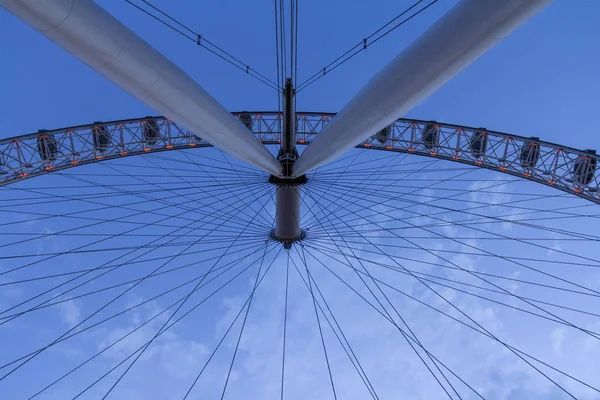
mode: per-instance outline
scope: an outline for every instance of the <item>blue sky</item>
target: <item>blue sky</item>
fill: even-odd
[[[597,148],[598,139],[592,122],[600,102],[600,79],[596,76],[600,57],[600,2],[593,0],[558,0],[409,113],[409,117],[475,126],[540,138],[578,148]],[[0,10],[0,115],[3,127],[0,138],[71,125],[156,114],[7,13]],[[479,385],[489,399],[566,398],[500,348],[461,330],[460,326],[419,308],[398,294],[389,294],[409,316],[430,348]],[[255,275],[251,275],[209,306],[213,307],[168,335],[148,354],[121,393],[122,398],[167,398],[189,382],[229,321],[242,304]],[[230,110],[275,110],[276,93],[135,10],[123,1],[104,0],[99,3],[180,66]],[[269,77],[275,77],[272,3],[231,0],[212,3],[157,0],[153,3]],[[342,323],[360,322],[350,334],[367,368],[375,372],[382,399],[402,394],[409,398],[443,398],[415,357],[407,358],[396,333],[364,305],[353,301],[323,270],[317,277],[324,287],[341,289],[339,297],[330,299]],[[408,0],[338,1],[323,2],[307,0],[300,3],[299,81],[305,79],[412,3]],[[591,383],[596,383],[600,345],[583,334],[488,305],[448,290],[444,293],[496,333],[538,355],[543,355]],[[277,380],[281,318],[284,270],[278,267],[264,283],[272,292],[257,299],[247,334],[241,344],[240,369],[234,371],[233,397],[276,398],[279,389]],[[442,0],[431,9],[301,93],[298,99],[298,110],[335,112],[341,108],[364,83],[456,2],[452,0]],[[298,300],[292,304],[291,323],[295,347],[290,350],[290,392],[301,398],[330,398],[324,363],[308,363],[321,355],[316,328],[305,321],[315,317],[301,281],[294,279],[291,289]],[[5,340],[14,340],[16,331],[29,340],[16,341],[9,351],[15,356],[38,344],[44,343],[80,320],[101,301],[65,302],[56,314],[46,313],[43,319],[31,318],[0,333]],[[115,322],[69,346],[46,354],[28,373],[53,376],[49,365],[70,366],[165,305],[153,302],[126,321]],[[491,243],[480,236],[461,245],[444,241],[431,245],[439,250],[464,252],[470,243],[502,254],[574,261],[545,250]],[[337,378],[347,384],[342,391],[347,398],[366,398],[363,389],[338,347],[330,356],[338,361]],[[516,199],[519,192],[550,193],[547,188],[532,188],[531,184],[515,183],[511,193],[476,193],[467,199],[492,202]],[[388,272],[379,274],[413,295],[443,308],[445,304],[423,288]],[[84,381],[124,356],[152,332],[148,331],[103,358],[98,368],[79,375]],[[491,273],[504,264],[481,257],[455,256],[449,259],[468,269]],[[594,269],[561,270],[559,265],[548,269],[600,288],[600,279]],[[548,246],[599,259],[595,245],[555,241]],[[58,238],[38,243],[38,251],[58,251],[86,241],[82,238]],[[220,353],[216,368],[205,378],[204,387],[225,374],[229,353]],[[67,221],[53,224],[21,224],[18,231],[62,230],[70,226]],[[29,380],[25,373],[7,385],[8,398],[18,398]],[[91,261],[87,256],[74,256],[52,266],[75,270]],[[489,230],[508,235],[527,235],[532,231],[503,224],[500,228],[490,225]],[[553,301],[552,294],[518,285],[509,290]],[[133,304],[160,289],[157,284],[124,299],[123,304]],[[76,391],[76,379],[45,397],[59,399]],[[593,226],[572,221],[563,226],[559,220],[554,226],[594,234]],[[499,176],[475,172],[479,181],[462,184],[472,190]],[[598,319],[577,316],[572,319],[592,330],[600,330]],[[394,250],[396,255],[417,257],[430,262],[440,262],[432,255]],[[535,277],[511,265],[502,273],[523,279]],[[589,304],[566,295],[560,299],[574,308]],[[445,227],[439,231],[459,238],[467,230]],[[361,256],[384,263],[383,256],[368,256],[369,247],[360,245]],[[0,305],[25,294],[6,292],[0,298]],[[56,177],[45,180],[47,186],[74,181]],[[149,163],[128,158],[127,165],[148,168]],[[104,166],[90,166],[86,171],[93,173],[107,172]],[[538,206],[545,209],[564,204],[550,200]],[[598,399],[588,392],[579,389],[580,398]],[[135,183],[135,178],[121,176],[120,184]],[[61,204],[60,212],[72,211],[73,204]],[[94,398],[108,387],[102,386],[88,398]],[[35,179],[27,183],[31,188],[43,183]],[[440,191],[420,192],[424,199]],[[109,259],[109,255],[93,259],[94,263]],[[335,199],[328,198],[326,206],[335,206]],[[445,277],[459,276],[457,271],[449,271]],[[414,178],[425,179],[430,175],[423,172]],[[489,212],[501,215],[504,210],[493,209]],[[212,157],[221,157],[216,150],[210,150]],[[135,277],[123,272],[122,280]],[[330,331],[325,339],[335,341]],[[26,214],[9,217],[18,220]],[[383,213],[384,205],[374,208]]]

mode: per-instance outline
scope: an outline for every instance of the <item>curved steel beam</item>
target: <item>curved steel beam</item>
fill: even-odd
[[[366,149],[405,153],[457,162],[508,174],[549,186],[600,204],[600,159],[593,151],[576,149],[532,138],[478,128],[420,120],[399,119],[376,135],[367,139],[356,147]],[[164,117],[147,117],[134,119],[104,122],[45,131],[0,140],[0,186],[6,185],[71,167],[112,159],[157,152],[211,146],[208,142],[201,139]],[[264,144],[279,145],[281,139],[282,115],[277,112],[244,112],[235,114]],[[304,113],[297,112],[297,146],[310,144],[336,115],[332,113]]]
[[[333,123],[301,154],[294,167],[294,174],[299,176],[334,159],[385,127],[410,110],[531,17],[553,0],[462,0],[366,84],[352,100],[341,110]]]
[[[237,120],[220,104],[182,70],[126,27],[93,1],[61,0],[0,0],[0,5],[23,21],[115,84],[147,105],[190,130],[203,139],[234,156],[272,174],[279,175],[281,168],[274,156]]]

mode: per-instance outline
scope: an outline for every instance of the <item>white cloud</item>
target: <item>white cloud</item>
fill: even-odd
[[[72,327],[76,325],[81,321],[82,307],[81,303],[77,300],[73,299],[62,299],[67,301],[60,303],[56,306],[62,320],[67,326]]]
[[[552,342],[552,347],[555,353],[560,354],[558,355],[562,354],[563,343],[567,334],[565,328],[556,328],[552,332],[551,331],[550,338]]]

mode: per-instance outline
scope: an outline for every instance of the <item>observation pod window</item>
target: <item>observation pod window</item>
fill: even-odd
[[[470,145],[470,151],[473,156],[478,159],[482,157],[485,153],[487,148],[488,140],[488,134],[483,129],[478,131],[474,132],[471,138]]]
[[[253,129],[253,119],[251,114],[249,113],[242,113],[241,115],[240,113],[239,119],[248,129],[252,131]]]
[[[427,150],[432,150],[438,145],[439,137],[439,127],[434,123],[428,123],[423,130],[422,135],[422,142],[424,146]]]
[[[391,125],[385,127],[377,133],[371,137],[376,140],[381,144],[384,144],[390,139],[392,130],[392,126]]]
[[[160,129],[156,120],[152,119],[142,121],[142,127],[143,139],[144,143],[150,146],[154,146],[160,137]]]
[[[575,162],[573,168],[573,181],[581,185],[589,185],[594,178],[595,173],[597,166],[597,157],[595,157],[596,151],[594,150],[585,150],[586,154],[587,153],[591,155],[580,155]]]
[[[55,161],[57,157],[58,151],[58,146],[54,135],[45,133],[45,130],[41,130],[37,132],[41,133],[40,134],[37,139],[37,149],[40,156],[45,162],[51,161]]]
[[[97,125],[92,128],[92,136],[93,140],[94,148],[97,152],[104,153],[107,149],[110,142],[110,133],[106,128],[106,127],[97,122]]]
[[[535,167],[539,159],[540,153],[540,146],[538,142],[540,138],[536,137],[531,137],[532,140],[526,141],[523,146],[521,150],[520,159],[520,163],[522,167],[527,168],[531,168]]]

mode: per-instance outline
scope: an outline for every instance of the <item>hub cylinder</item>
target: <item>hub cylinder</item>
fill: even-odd
[[[276,197],[276,216],[275,235],[278,240],[287,241],[293,241],[301,238],[300,219],[300,186],[294,185],[281,184],[277,186]]]

